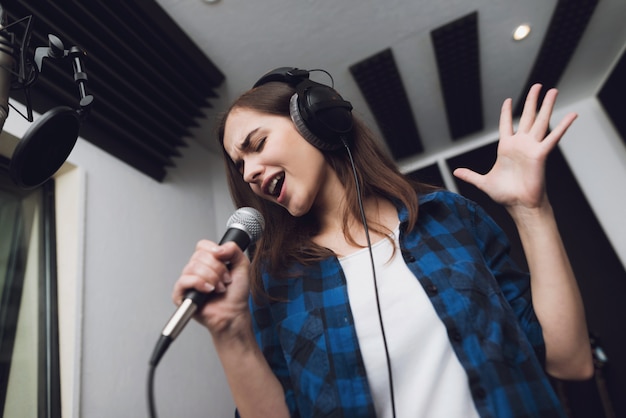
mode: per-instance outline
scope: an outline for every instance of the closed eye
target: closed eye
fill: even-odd
[[[267,138],[268,137],[262,137],[258,142],[255,148],[255,152],[261,152],[266,142]]]
[[[267,139],[267,137],[263,137],[256,141],[256,144],[252,144],[250,138],[256,130],[246,137],[246,138],[240,147],[239,147],[242,152],[251,152],[249,151],[257,152],[261,152],[263,149]],[[243,176],[244,174],[244,162],[243,158],[238,160],[233,160],[233,163],[237,171]]]

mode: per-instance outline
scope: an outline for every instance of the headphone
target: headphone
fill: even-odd
[[[345,100],[331,87],[309,80],[310,71],[291,67],[281,67],[268,72],[255,83],[253,88],[275,81],[287,83],[296,89],[296,93],[291,97],[289,106],[290,116],[298,131],[309,143],[321,150],[328,151],[339,149],[345,142],[353,126],[351,103]]]

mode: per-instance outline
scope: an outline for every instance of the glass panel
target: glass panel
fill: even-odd
[[[54,215],[54,184],[52,180],[32,191],[20,190],[6,180],[6,174],[0,173],[0,411],[3,418],[60,417],[60,381],[59,376],[56,253]]]
[[[0,190],[0,287],[1,291],[0,308],[0,381],[1,398],[3,406],[3,417],[37,417],[38,379],[38,291],[40,272],[40,244],[40,224],[41,190],[26,194]]]

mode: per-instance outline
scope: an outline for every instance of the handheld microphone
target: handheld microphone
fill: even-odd
[[[164,328],[151,357],[149,365],[156,366],[171,343],[180,333],[200,306],[201,307],[212,295],[192,290],[186,293],[184,300],[172,316]],[[261,214],[256,209],[249,207],[242,207],[235,211],[227,221],[227,230],[219,243],[220,245],[231,241],[236,243],[243,252],[247,247],[258,239],[263,231],[264,227],[264,220]]]

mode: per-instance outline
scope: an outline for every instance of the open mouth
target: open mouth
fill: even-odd
[[[279,197],[284,182],[285,176],[285,175],[286,174],[282,173],[272,178],[267,188],[267,193],[275,197]]]

